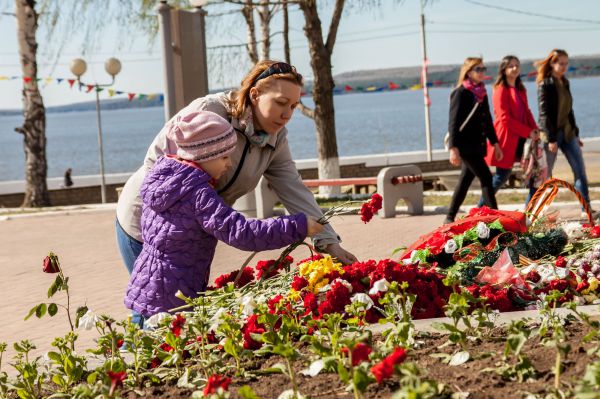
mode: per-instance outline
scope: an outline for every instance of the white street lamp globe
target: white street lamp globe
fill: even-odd
[[[87,69],[87,65],[85,61],[84,60],[80,58],[76,58],[71,61],[70,68],[71,71],[75,76],[79,78],[80,77],[85,73]]]
[[[121,71],[121,63],[117,58],[113,58],[111,57],[105,61],[105,69],[108,74],[114,77],[115,76]]]

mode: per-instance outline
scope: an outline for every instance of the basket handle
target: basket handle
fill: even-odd
[[[575,195],[586,213],[590,225],[594,227],[594,221],[591,213],[591,209],[589,204],[575,188],[574,186],[567,182],[556,178],[552,178],[544,182],[537,190],[529,202],[526,208],[526,213],[531,214],[532,222],[539,218],[540,214],[548,207],[555,198],[558,193],[558,188],[561,186],[566,188]]]

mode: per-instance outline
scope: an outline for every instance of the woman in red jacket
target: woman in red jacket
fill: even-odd
[[[495,117],[494,126],[500,147],[504,155],[499,161],[494,155],[494,149],[489,143],[486,158],[487,165],[496,166],[496,171],[493,177],[493,188],[496,193],[510,176],[514,163],[520,161],[526,139],[530,138],[535,141],[539,139],[538,128],[528,104],[526,90],[520,78],[520,61],[516,56],[508,55],[503,58],[499,67],[498,75],[494,84],[493,97],[493,106]],[[536,189],[533,184],[529,184],[530,192],[527,202]]]

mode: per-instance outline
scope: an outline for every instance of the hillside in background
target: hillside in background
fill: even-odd
[[[390,81],[400,86],[409,87],[420,83],[421,66],[413,67],[404,67],[346,72],[333,76],[337,87],[341,88],[347,85],[352,87],[387,86]],[[570,58],[570,67],[576,68],[567,75],[572,78],[600,75],[600,55],[592,55],[590,56],[575,56]],[[141,100],[137,99],[130,101],[126,99],[113,99],[101,100],[101,106],[103,110],[131,108],[141,108],[163,106],[159,95],[151,100],[145,99]],[[455,83],[461,65],[430,65],[428,69],[428,76],[429,82],[439,81],[449,85]],[[59,106],[47,107],[46,111],[50,113],[55,112],[71,112],[95,110],[95,101],[90,101]],[[495,62],[485,62],[488,69],[487,75],[496,77],[499,61]],[[522,68],[524,74],[534,70],[533,65],[534,60],[522,60]],[[16,115],[21,114],[22,110],[0,110],[0,115]],[[305,86],[305,92],[310,93],[312,86],[312,82],[308,81]]]

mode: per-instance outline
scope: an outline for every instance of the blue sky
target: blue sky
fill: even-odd
[[[475,0],[481,3],[569,19],[592,20],[588,22],[563,21],[504,11],[472,4],[467,0],[435,0],[426,6],[428,56],[431,64],[461,63],[464,58],[471,55],[481,55],[487,60],[494,61],[509,53],[525,58],[542,58],[554,47],[564,48],[572,55],[600,54],[600,43],[597,39],[600,28],[600,0],[581,0],[566,2],[562,0]],[[420,9],[418,0],[381,0],[382,6],[369,9],[356,8],[356,0],[349,0],[341,23],[333,56],[334,74],[356,70],[418,65],[421,61],[420,37],[418,24]],[[116,29],[107,29],[96,51],[83,57],[89,62],[89,69],[83,79],[104,82],[109,78],[104,71],[103,61],[113,55],[121,59],[123,68],[114,86],[116,90],[150,94],[163,92],[163,75],[158,37],[153,45],[149,46],[147,38],[134,31],[125,41],[127,46],[119,46]],[[3,39],[0,48],[0,76],[19,75],[15,19],[7,15],[0,17],[0,34]],[[245,39],[245,27],[240,15],[208,19],[208,25],[226,24],[227,29],[209,29],[207,39],[209,46],[239,43]],[[308,50],[303,32],[303,16],[299,10],[291,11],[291,24],[292,61],[304,76],[311,78]],[[39,57],[39,77],[44,78],[48,76],[70,78],[68,64],[71,59],[81,55],[82,41],[76,38],[68,44],[54,69],[43,55]],[[236,85],[250,65],[242,54],[220,70],[212,69],[209,74],[211,88]],[[48,106],[93,100],[93,95],[69,89],[64,81],[60,86],[53,82],[41,88],[45,103]],[[21,107],[21,81],[0,81],[0,109]],[[273,38],[271,58],[283,58],[280,34]],[[41,33],[38,37],[41,53],[47,52],[49,41]],[[321,13],[324,24],[328,25],[332,9],[324,8]],[[273,31],[280,31],[281,21],[278,16],[274,21]],[[223,10],[217,5],[208,9],[212,14]]]

